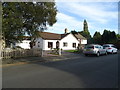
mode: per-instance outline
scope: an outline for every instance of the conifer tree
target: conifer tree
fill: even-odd
[[[92,39],[91,41],[91,36],[89,30],[88,29],[88,25],[86,20],[84,20],[83,25],[83,31],[80,32],[80,34],[84,36],[86,39],[87,37],[88,43],[91,43]]]

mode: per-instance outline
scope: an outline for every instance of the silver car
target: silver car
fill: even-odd
[[[90,45],[86,45],[83,51],[83,53],[87,56],[91,54],[93,54],[99,56],[103,54],[107,55],[107,53],[106,49],[103,49],[103,46],[96,44],[88,44]]]
[[[117,53],[117,48],[112,44],[105,44],[104,43],[103,48],[107,50],[107,53],[112,53],[110,54]]]

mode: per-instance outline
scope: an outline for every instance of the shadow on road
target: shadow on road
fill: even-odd
[[[51,68],[55,68],[55,69],[69,73],[73,75],[77,76],[77,78],[81,84],[80,87],[85,88],[83,87],[90,88],[114,88],[118,87],[118,54],[116,54],[110,55],[112,54],[105,56],[107,55],[103,55],[99,57],[97,57],[93,55],[94,56],[85,57],[84,55],[80,55],[80,56],[77,54],[72,56],[72,54],[70,55],[68,60],[57,61],[55,62],[40,63],[36,63],[34,64],[42,65],[46,67],[46,66]],[[79,58],[74,58],[74,57],[78,57]],[[53,74],[54,76],[54,73]]]
[[[35,67],[31,67],[35,69],[35,71],[33,71],[33,74],[36,73],[38,73],[39,77],[41,78],[43,85],[41,83],[41,87],[53,87],[58,88],[56,87],[63,88],[83,88],[117,88],[118,86],[118,54],[109,55],[105,56],[95,57],[94,56],[86,57],[84,55],[74,54],[69,54],[69,56],[67,52],[66,56],[66,60],[43,62],[34,62],[31,64]],[[5,76],[4,69],[3,69],[3,83],[5,87],[6,82],[5,84],[4,79],[7,77],[4,77]],[[27,68],[27,65],[25,69],[23,68],[26,66],[24,65],[23,67],[21,66],[24,70],[30,70],[30,68]],[[35,82],[37,83],[37,81],[35,81],[34,80],[32,84],[34,85]],[[44,75],[40,72],[44,72],[47,75]],[[40,58],[40,59],[44,60],[42,59],[47,60],[44,58]],[[48,57],[49,59],[52,57]],[[33,65],[37,65],[37,67],[35,66]],[[62,57],[61,57],[62,59],[64,58]],[[31,71],[32,73],[32,68]],[[44,84],[47,83],[46,85]],[[42,70],[43,67],[43,71]],[[55,58],[56,60],[56,57]],[[40,70],[42,71],[39,71]],[[36,75],[38,74],[35,74]]]

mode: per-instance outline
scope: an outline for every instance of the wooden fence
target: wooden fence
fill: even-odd
[[[37,56],[42,56],[42,50],[40,49],[20,49],[18,50],[3,50],[1,53],[2,60],[3,59],[16,58],[24,57]]]

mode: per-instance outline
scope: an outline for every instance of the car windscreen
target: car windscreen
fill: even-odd
[[[113,45],[113,46],[110,47],[116,48],[117,47]]]
[[[93,46],[85,46],[85,49],[93,49],[95,47]]]

